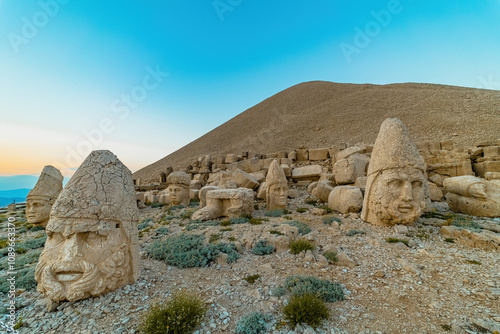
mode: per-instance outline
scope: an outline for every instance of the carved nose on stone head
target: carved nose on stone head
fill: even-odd
[[[65,261],[71,261],[80,255],[80,239],[78,234],[74,233],[66,237],[64,244],[64,245],[61,251],[62,255],[62,260]]]
[[[407,201],[411,201],[413,199],[412,188],[411,182],[404,182],[403,188],[402,191],[402,199]]]

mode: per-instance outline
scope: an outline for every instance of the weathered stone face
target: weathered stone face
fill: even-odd
[[[268,173],[266,179],[266,201],[268,210],[280,209],[284,209],[287,207],[288,191],[289,190],[287,180],[283,168],[279,165],[277,160],[273,160],[269,168]]]
[[[36,271],[39,282],[39,286],[47,295],[50,299],[58,301],[63,300],[73,301],[99,295],[129,283],[129,278],[131,269],[130,262],[130,249],[121,222],[115,221],[100,222],[90,221],[65,220],[51,223],[47,226],[47,233],[48,237],[43,254],[40,258]]]
[[[366,188],[361,217],[365,221],[378,225],[411,224],[416,221],[425,209],[429,201],[429,191],[425,172],[426,168],[423,160],[420,156],[407,128],[399,119],[389,118],[382,123],[381,128],[374,146],[368,171]]]
[[[189,195],[191,179],[188,173],[182,172],[173,172],[167,177],[168,189],[170,201],[172,205],[179,205],[188,206],[190,201],[190,197]]]
[[[29,223],[33,225],[40,225],[45,227],[49,219],[50,213],[53,203],[48,200],[41,198],[31,198],[26,200],[26,217]]]
[[[268,210],[280,209],[284,209],[287,207],[288,191],[288,185],[285,183],[278,183],[272,185],[268,187],[267,198],[267,206]]]
[[[137,227],[138,214],[133,183],[130,172],[110,151],[94,151],[86,159],[71,179],[52,208],[49,221],[46,227],[47,240],[35,271],[35,278],[38,283],[38,290],[53,301],[74,301],[100,295],[134,282],[140,276]]]
[[[28,193],[26,203],[26,216],[29,223],[35,225],[45,227],[49,221],[50,211],[53,205],[62,189],[63,177],[59,170],[54,167],[49,165],[50,166],[45,166],[35,187]]]
[[[414,222],[424,211],[426,204],[426,199],[424,189],[425,178],[422,171],[410,167],[384,171],[379,174],[377,182],[374,185],[372,203],[368,204],[374,206],[376,215],[384,224],[391,225],[395,223],[402,224],[409,224]]]
[[[169,193],[170,201],[172,205],[180,205],[187,206],[189,203],[189,189],[184,186],[173,184],[175,185],[170,185],[168,188]]]

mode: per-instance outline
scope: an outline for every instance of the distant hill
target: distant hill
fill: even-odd
[[[310,148],[327,147],[336,143],[354,144],[360,142],[367,144],[374,143],[382,121],[388,117],[397,117],[404,121],[416,141],[438,141],[451,139],[459,146],[471,146],[483,141],[500,139],[500,91],[440,85],[409,83],[382,85],[360,84],[344,84],[320,81],[314,81],[299,84],[274,95],[240,114],[199,138],[160,160],[141,169],[133,174],[135,178],[152,178],[171,165],[175,169],[184,168],[200,155],[213,154],[239,153],[243,151],[252,151],[260,153],[272,153],[281,150],[303,147]]]

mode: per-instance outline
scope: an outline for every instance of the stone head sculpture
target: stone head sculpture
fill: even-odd
[[[378,225],[410,224],[417,220],[425,209],[429,198],[429,193],[426,174],[426,167],[405,125],[399,119],[389,118],[382,123],[378,136],[375,143],[368,170],[368,177],[361,217],[365,221]]]
[[[170,174],[167,178],[168,188],[170,200],[172,205],[179,205],[188,206],[190,201],[189,193],[191,180],[190,176],[185,172],[174,172]]]
[[[273,160],[269,168],[266,179],[266,201],[268,210],[280,209],[284,209],[287,207],[288,189],[288,183],[284,172],[277,160]]]
[[[130,171],[109,151],[92,151],[72,177],[52,208],[49,221],[46,227],[47,240],[35,271],[35,278],[38,283],[38,290],[53,301],[73,301],[100,295],[136,281],[140,274],[137,225],[138,215],[134,187]]]
[[[34,188],[28,193],[26,203],[26,216],[29,223],[35,225],[41,226],[45,228],[48,222],[51,209],[62,189],[63,181],[63,177],[59,170],[52,166],[45,166]]]

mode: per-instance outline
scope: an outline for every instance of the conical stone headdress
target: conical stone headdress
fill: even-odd
[[[283,170],[276,159],[275,158],[270,165],[266,178],[266,188],[269,188],[271,185],[276,184],[287,184],[287,179],[285,174]]]
[[[63,180],[63,176],[60,171],[56,168],[50,165],[44,167],[38,180],[34,188],[30,190],[27,196],[27,199],[38,199],[47,200],[52,203],[54,203],[62,189]]]
[[[388,169],[411,167],[419,169],[425,172],[426,168],[425,163],[419,154],[415,144],[411,137],[407,128],[403,122],[396,118],[387,118],[382,124],[374,146],[368,170],[368,176],[375,173]]]

